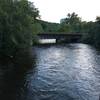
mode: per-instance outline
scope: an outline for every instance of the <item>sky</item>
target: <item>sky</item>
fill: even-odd
[[[46,21],[59,23],[62,18],[66,18],[67,14],[69,13],[76,12],[74,13],[78,14],[78,16],[82,18],[83,21],[95,21],[96,17],[96,16],[100,16],[100,0],[30,0],[28,1],[34,2],[35,7],[39,9],[40,13],[41,19]]]

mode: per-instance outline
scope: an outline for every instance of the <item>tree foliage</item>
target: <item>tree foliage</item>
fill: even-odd
[[[100,48],[100,17],[97,17],[96,20],[96,22],[94,23],[95,25],[93,33],[94,31],[94,37],[95,45]]]
[[[61,20],[61,24],[60,31],[71,32],[79,32],[81,28],[81,18],[77,16],[79,15],[75,14],[75,12],[71,13],[73,14],[68,13],[67,17]]]
[[[34,3],[32,3],[27,0],[0,0],[0,54],[2,54],[9,55],[9,56],[14,54],[17,48],[25,48],[31,46],[32,42],[33,25],[35,22],[35,21],[39,16],[39,12],[37,8],[36,9],[34,5],[32,4]]]
[[[59,26],[60,26],[59,23],[53,23],[40,20],[38,20],[38,23],[40,23],[42,27],[44,32],[58,32]]]

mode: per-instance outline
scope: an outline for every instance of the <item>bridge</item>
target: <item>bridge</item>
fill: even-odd
[[[38,33],[37,35],[39,39],[56,39],[56,43],[64,42],[68,42],[66,43],[71,42],[80,42],[82,35],[81,33]]]

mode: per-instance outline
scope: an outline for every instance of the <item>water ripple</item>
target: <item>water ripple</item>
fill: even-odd
[[[30,80],[28,84],[29,87],[27,87],[30,93],[34,93],[30,96],[34,99],[30,99],[30,97],[29,95],[27,100],[99,100],[100,88],[100,56],[97,50],[96,49],[88,45],[84,44],[67,44],[69,45],[59,46],[61,45],[56,46],[40,47],[36,47],[35,50],[37,55],[36,68],[36,72],[35,76],[32,74],[30,74],[30,77],[26,78],[26,80]]]

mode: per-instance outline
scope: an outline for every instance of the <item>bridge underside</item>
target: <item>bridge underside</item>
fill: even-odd
[[[38,38],[41,39],[56,39],[56,43],[60,43],[64,42],[65,43],[76,42],[80,42],[81,36],[80,34],[38,34]]]

